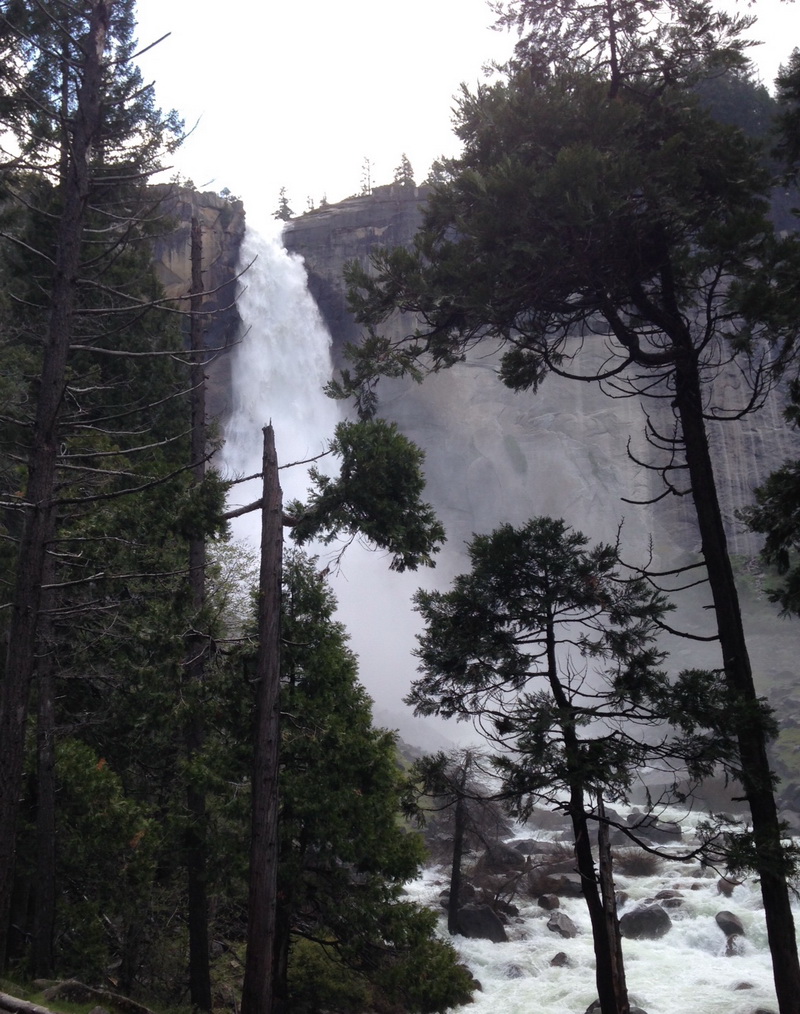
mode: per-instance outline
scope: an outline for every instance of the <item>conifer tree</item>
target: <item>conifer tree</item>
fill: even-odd
[[[776,307],[779,278],[796,278],[800,255],[795,238],[776,235],[767,217],[769,180],[756,147],[735,129],[719,125],[693,101],[691,87],[709,67],[741,66],[745,44],[740,36],[749,19],[714,11],[707,2],[657,4],[648,0],[552,4],[543,0],[515,0],[502,6],[504,22],[521,30],[520,46],[503,79],[461,92],[456,125],[464,153],[447,164],[447,180],[435,189],[413,249],[377,253],[370,274],[354,267],[352,306],[369,331],[337,393],[355,392],[364,411],[375,410],[374,380],[379,374],[416,376],[457,363],[480,342],[501,347],[500,377],[512,389],[535,391],[548,375],[597,381],[614,395],[654,396],[672,407],[674,420],[647,424],[650,444],[665,450],[666,463],[656,462],[670,493],[692,495],[739,752],[738,769],[754,821],[749,858],[759,875],[781,1014],[800,1012],[800,970],[787,879],[792,867],[782,841],[766,745],[771,733],[755,688],[709,448],[706,424],[734,418],[760,404],[770,348],[793,349],[797,339],[797,315]],[[733,355],[753,390],[743,403],[716,405],[714,380]],[[417,314],[416,333],[395,342],[379,333],[383,322],[397,309]],[[674,483],[678,461],[687,483]]]
[[[669,755],[689,766],[693,777],[712,770],[714,762],[729,754],[718,727],[703,735],[694,734],[682,742],[663,735],[669,722],[681,713],[670,688],[655,641],[668,604],[643,578],[627,578],[622,572],[615,546],[589,546],[586,538],[559,520],[543,517],[516,528],[506,524],[488,535],[474,537],[468,548],[472,570],[456,578],[449,592],[417,592],[416,605],[425,622],[418,651],[421,673],[407,699],[418,714],[470,719],[483,737],[499,748],[494,762],[503,780],[503,791],[517,815],[528,816],[538,799],[555,805],[560,792],[572,824],[576,859],[592,927],[598,991],[602,1014],[627,1014],[629,1008],[613,892],[604,891],[592,856],[592,819],[603,796],[623,799],[641,767]],[[714,675],[710,673],[701,692],[706,715],[720,696]],[[696,721],[686,697],[682,703],[689,726]],[[611,919],[606,909],[606,894],[611,902]]]
[[[111,362],[120,349],[120,334],[143,314],[154,292],[149,280],[136,291],[121,289],[117,267],[125,250],[134,248],[154,214],[141,189],[180,127],[175,118],[161,116],[133,64],[133,0],[90,0],[77,4],[54,0],[46,3],[17,1],[4,7],[0,20],[9,71],[3,81],[2,107],[5,127],[16,133],[20,154],[15,160],[8,195],[40,216],[45,225],[33,247],[44,337],[38,350],[40,369],[25,475],[15,503],[20,534],[0,706],[0,733],[4,754],[0,784],[0,964],[4,959],[13,869],[14,846],[27,713],[34,668],[45,559],[60,513],[86,495],[72,471],[77,463],[89,475],[89,459],[98,453],[65,441],[62,426],[66,412],[80,399],[74,377],[89,369],[84,353],[99,353],[96,363]],[[94,374],[95,391],[111,383]],[[5,239],[20,247],[20,236],[12,231]],[[144,481],[130,476],[126,483],[133,489]],[[103,463],[105,476],[115,474],[111,465]]]

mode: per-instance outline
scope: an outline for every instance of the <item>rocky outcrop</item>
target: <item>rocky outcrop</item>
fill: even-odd
[[[397,184],[374,188],[369,195],[354,196],[334,205],[326,205],[290,222],[284,233],[284,244],[289,251],[301,255],[307,270],[309,289],[333,338],[334,355],[339,354],[345,342],[357,341],[360,331],[348,309],[344,276],[345,265],[352,260],[367,267],[372,252],[378,247],[409,246],[420,223],[428,188]]]
[[[210,353],[207,371],[207,400],[209,417],[222,417],[230,408],[230,358],[226,353],[238,337],[241,323],[236,307],[237,270],[240,248],[245,229],[245,215],[242,203],[213,193],[205,193],[170,185],[153,187],[159,226],[153,242],[153,257],[155,274],[167,297],[176,300],[181,309],[188,309],[187,297],[191,286],[191,222],[196,217],[201,228],[202,269],[204,293],[202,304],[205,324],[204,342]]]

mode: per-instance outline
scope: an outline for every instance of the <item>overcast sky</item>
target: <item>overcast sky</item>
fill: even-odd
[[[139,40],[144,45],[169,32],[171,36],[140,60],[147,79],[155,81],[160,105],[177,109],[194,132],[176,158],[176,167],[202,190],[226,188],[244,198],[251,222],[257,226],[277,207],[278,191],[285,185],[294,212],[301,213],[310,199],[336,201],[359,191],[364,157],[374,161],[373,183],[389,182],[402,154],[407,152],[419,181],[424,178],[434,157],[458,152],[451,130],[451,107],[460,83],[476,84],[485,61],[507,57],[513,42],[508,35],[490,30],[493,18],[485,0],[405,0],[394,5],[376,0],[278,0],[256,4],[251,0],[139,0]],[[771,84],[776,69],[797,43],[800,8],[774,0],[760,0],[753,6],[761,21],[755,34],[770,42],[758,52],[765,83]]]

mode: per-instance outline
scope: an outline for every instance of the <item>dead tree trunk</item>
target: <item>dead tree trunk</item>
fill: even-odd
[[[264,428],[262,534],[258,613],[259,646],[256,674],[256,701],[250,873],[247,944],[241,1014],[277,1014],[273,1000],[272,975],[276,941],[277,866],[279,854],[278,827],[279,726],[280,708],[280,621],[282,546],[282,500],[272,425]]]

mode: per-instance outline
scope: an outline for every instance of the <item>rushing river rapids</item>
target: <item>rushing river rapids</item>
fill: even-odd
[[[693,862],[662,860],[657,871],[644,876],[628,876],[615,870],[615,886],[625,899],[618,912],[621,916],[665,890],[677,891],[680,904],[667,910],[673,926],[660,940],[623,940],[626,977],[631,1001],[650,1014],[751,1014],[777,1010],[759,886],[751,879],[735,887],[729,898],[718,892],[719,873]],[[472,1005],[458,1010],[472,1014],[582,1014],[596,998],[591,930],[583,898],[560,898],[560,907],[578,927],[578,935],[567,940],[547,928],[549,913],[538,906],[537,899],[519,894],[513,899],[521,914],[510,918],[506,930],[509,940],[501,944],[455,936],[452,942],[482,987]],[[409,895],[420,902],[436,908],[440,892],[448,886],[448,870],[430,867],[419,880],[408,886]],[[730,911],[740,918],[746,935],[734,938],[732,950],[714,918],[719,911]],[[698,817],[673,811],[661,816],[681,822],[685,847],[693,838]],[[569,962],[561,968],[550,963],[558,952],[566,954]],[[516,838],[541,837],[543,833],[522,828]],[[446,936],[446,919],[442,916],[441,933]],[[800,919],[800,909],[795,906],[795,923]]]

